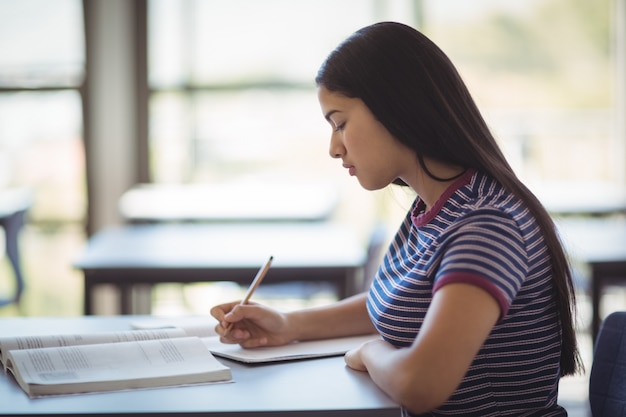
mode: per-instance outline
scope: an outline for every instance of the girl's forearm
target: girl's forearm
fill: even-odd
[[[418,414],[426,413],[442,403],[450,393],[440,391],[438,384],[434,383],[428,377],[429,371],[433,371],[430,366],[412,358],[408,348],[397,348],[381,340],[368,343],[361,348],[361,359],[370,376],[375,383],[393,399],[411,411]]]
[[[301,310],[287,313],[287,318],[294,333],[294,340],[307,340],[329,338],[371,333],[375,332],[375,329],[369,318],[366,307],[366,293],[353,296],[330,305]]]

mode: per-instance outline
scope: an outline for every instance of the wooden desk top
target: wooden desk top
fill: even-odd
[[[246,268],[258,269],[271,254],[275,257],[272,268],[321,267],[360,267],[364,264],[366,255],[365,246],[346,228],[336,224],[324,222],[293,222],[289,223],[202,223],[130,225],[104,230],[94,235],[74,265],[80,269],[103,268],[233,268],[237,269]]]
[[[566,249],[573,259],[589,263],[612,262],[626,262],[626,218],[617,217],[615,218],[557,218],[555,221]]]
[[[550,182],[528,185],[551,214],[558,215],[585,215],[594,214],[605,215],[617,213],[626,213],[626,188],[620,184],[597,182],[567,181],[562,182]]]
[[[232,370],[234,383],[140,390],[31,399],[26,396],[13,379],[4,374],[0,376],[1,415],[61,415],[73,414],[126,415],[136,413],[143,416],[190,415],[239,417],[257,415],[314,417],[315,416],[375,417],[400,416],[399,407],[375,386],[367,374],[353,371],[345,366],[342,357],[329,358],[250,366],[222,359]],[[8,336],[53,333],[74,333],[129,329],[131,321],[150,319],[149,316],[119,316],[113,317],[49,318],[11,318],[0,320],[0,334]]]
[[[315,221],[327,219],[334,211],[338,203],[338,190],[328,184],[290,184],[254,183],[237,183],[235,184],[188,184],[184,185],[150,184],[139,184],[124,193],[119,202],[119,209],[122,216],[130,222],[199,221]]]

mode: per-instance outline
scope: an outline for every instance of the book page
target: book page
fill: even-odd
[[[214,358],[199,338],[195,337],[180,338],[116,343],[17,350],[8,352],[7,368],[16,378],[24,390],[32,396],[114,390],[219,381],[232,379],[230,369],[222,364]]]
[[[217,320],[212,317],[198,316],[191,316],[187,317],[155,318],[142,319],[131,322],[132,329],[149,330],[171,328],[178,328],[183,329],[188,336],[209,337],[217,335],[215,328],[218,323]]]
[[[219,337],[202,338],[202,340],[208,348],[214,355],[247,363],[260,363],[303,359],[342,355],[368,341],[380,339],[380,335],[375,334],[339,338],[298,342],[287,345],[274,347],[262,347],[250,349],[246,349],[236,344],[224,344],[219,341]]]
[[[90,334],[74,334],[18,337],[4,337],[0,338],[0,363],[4,364],[6,372],[6,359],[7,353],[11,350],[34,349],[38,348],[51,347],[73,346],[93,344],[114,343],[133,341],[176,338],[188,336],[184,330],[176,328],[169,328],[165,329],[134,330],[110,332],[101,332]]]

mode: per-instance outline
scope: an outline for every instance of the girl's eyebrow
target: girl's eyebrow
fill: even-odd
[[[339,111],[337,110],[331,110],[324,115],[325,119],[329,122],[331,122],[330,117],[335,113]]]

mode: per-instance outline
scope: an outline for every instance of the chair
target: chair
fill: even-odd
[[[0,190],[0,225],[4,230],[6,246],[6,253],[12,266],[16,282],[15,288],[15,292],[12,296],[0,298],[0,307],[14,303],[18,305],[25,287],[25,283],[20,264],[19,245],[18,238],[20,231],[24,225],[26,214],[32,203],[32,198],[28,190],[18,189],[11,189],[9,190]]]
[[[589,400],[593,417],[619,417],[626,416],[626,311],[612,313],[604,319],[595,342],[592,366],[589,387]]]

